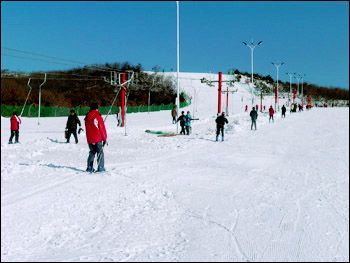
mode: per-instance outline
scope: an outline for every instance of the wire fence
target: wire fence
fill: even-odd
[[[70,110],[73,109],[76,111],[77,115],[86,115],[90,108],[88,107],[71,107],[73,108],[54,106],[56,107],[41,106],[40,113],[40,117],[54,117],[67,116],[70,114]],[[127,113],[148,112],[148,111],[152,112],[166,110],[170,110],[174,108],[175,104],[163,104],[159,105],[150,105],[148,108],[148,105],[132,106],[127,106]],[[23,106],[7,105],[1,105],[1,117],[10,117],[15,110],[18,114],[20,114]],[[31,104],[25,106],[22,116],[27,117],[37,117],[39,108],[37,104]],[[99,106],[99,111],[102,115],[106,115],[111,107],[109,106]],[[113,106],[111,110],[110,114],[114,114],[119,113],[120,109],[119,106]],[[191,105],[191,100],[184,102],[179,103],[181,108]]]

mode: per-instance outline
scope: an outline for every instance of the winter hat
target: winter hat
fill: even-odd
[[[91,103],[90,108],[92,110],[97,110],[98,109],[98,105],[95,101],[94,103]]]

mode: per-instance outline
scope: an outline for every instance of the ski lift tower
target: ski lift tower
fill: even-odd
[[[212,80],[208,80],[205,78],[200,79],[201,83],[204,83],[213,88],[214,84],[212,84],[218,82],[218,109],[217,113],[221,113],[221,96],[223,92],[222,91],[222,83],[225,82],[233,83],[233,80],[227,80],[223,81],[222,78],[222,72],[218,72],[218,80],[216,81]],[[227,99],[228,101],[228,97],[227,95]],[[228,102],[227,100],[227,104],[228,106]]]

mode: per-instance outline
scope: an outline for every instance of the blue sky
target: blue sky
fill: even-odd
[[[180,1],[180,71],[191,72],[226,72],[232,68],[237,68],[241,71],[251,72],[250,51],[241,41],[264,41],[254,52],[254,72],[265,75],[276,77],[276,69],[270,62],[286,62],[280,69],[280,80],[290,80],[285,72],[295,72],[306,75],[305,81],[325,86],[349,88],[349,3],[344,1],[294,2],[288,1],[284,2],[266,1],[255,2],[205,1]],[[146,71],[157,65],[166,70],[176,70],[176,1],[98,1],[64,2],[46,1],[27,1],[19,2],[1,1],[1,69],[27,71],[65,69],[82,65],[66,62],[70,65],[55,64],[37,60],[18,58],[26,55],[6,49],[10,48],[87,63],[123,62],[127,61],[133,64],[141,63]]]

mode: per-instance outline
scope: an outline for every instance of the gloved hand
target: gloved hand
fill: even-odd
[[[108,145],[108,142],[107,141],[103,141],[103,146]]]

